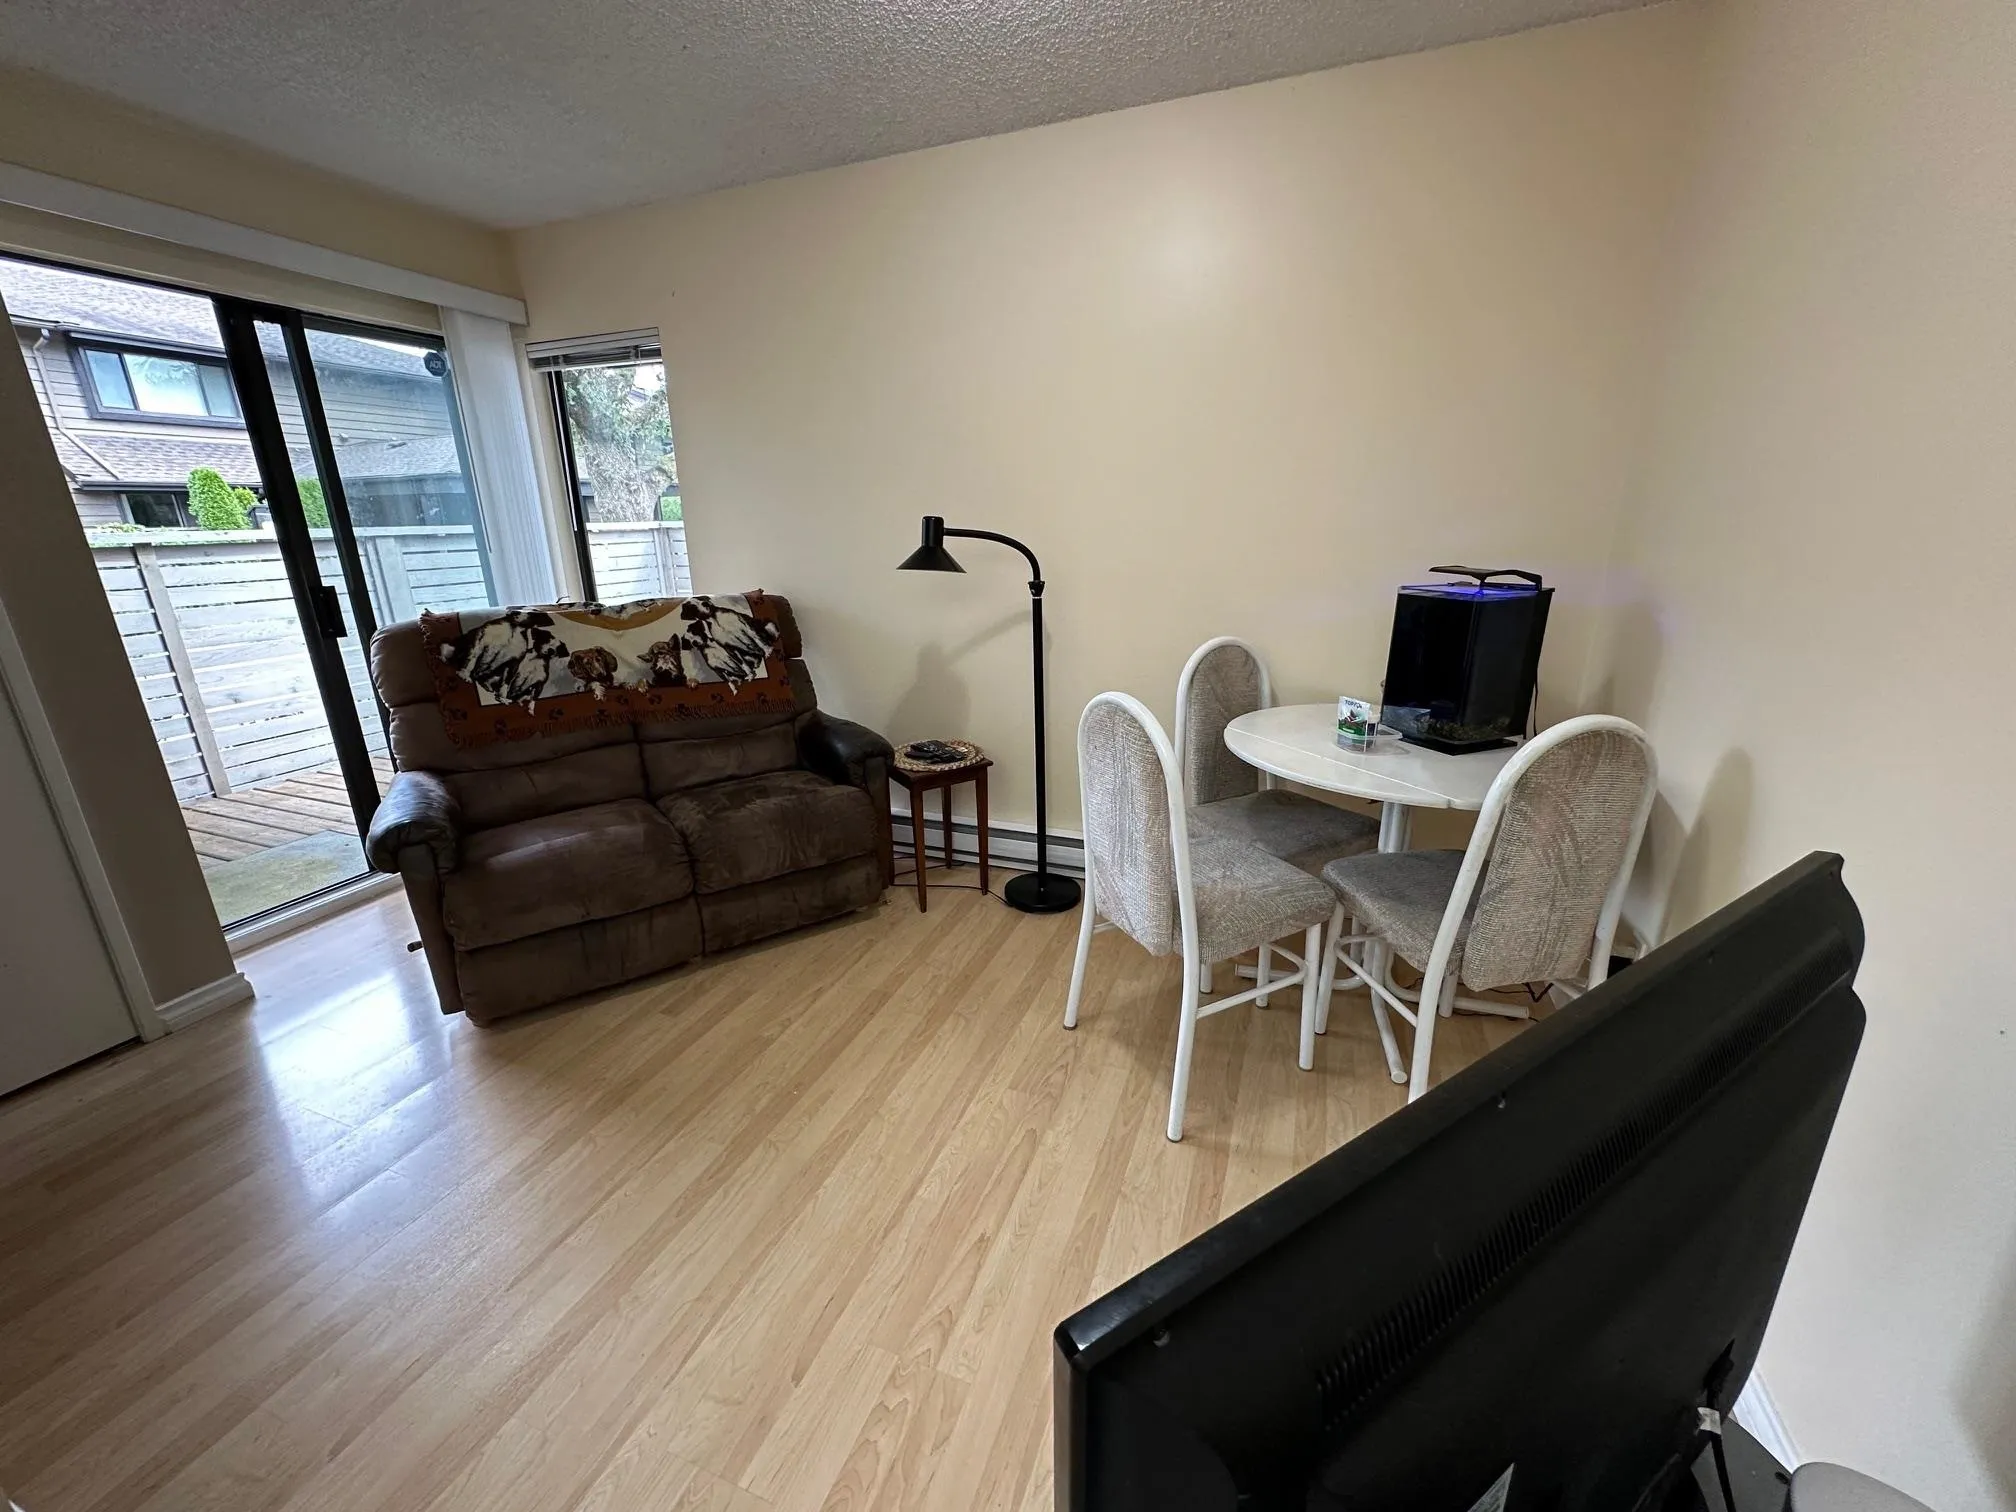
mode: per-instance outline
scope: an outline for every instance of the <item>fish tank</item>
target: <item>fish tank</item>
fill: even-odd
[[[1538,668],[1552,593],[1539,575],[1521,570],[1444,566],[1429,570],[1465,580],[1407,585],[1398,590],[1383,695],[1381,722],[1409,742],[1439,752],[1458,754],[1504,747],[1524,735],[1536,691]]]

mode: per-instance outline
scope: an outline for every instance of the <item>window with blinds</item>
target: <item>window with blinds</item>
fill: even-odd
[[[611,604],[647,597],[684,596],[693,592],[661,344],[654,329],[527,343],[526,356],[533,369],[546,375],[574,517],[573,523],[583,582],[589,598]]]
[[[527,343],[526,350],[527,360],[534,371],[549,372],[564,369],[663,363],[659,335],[656,330],[637,330],[602,335]]]

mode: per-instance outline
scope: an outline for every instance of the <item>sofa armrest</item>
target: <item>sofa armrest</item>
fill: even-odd
[[[893,748],[885,738],[865,726],[816,711],[800,727],[797,738],[799,758],[806,768],[834,782],[867,789],[886,781],[887,764],[893,756]]]
[[[894,878],[893,840],[889,790],[889,774],[894,752],[887,739],[861,724],[836,718],[816,710],[799,727],[797,738],[799,759],[805,768],[836,783],[865,790],[874,810],[883,886],[892,885]]]
[[[408,770],[397,773],[377,808],[366,839],[366,854],[374,870],[397,873],[401,870],[401,852],[416,846],[427,848],[439,873],[453,871],[459,863],[461,820],[458,802],[440,777],[428,772]]]

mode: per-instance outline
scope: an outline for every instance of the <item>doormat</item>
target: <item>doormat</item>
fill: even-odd
[[[331,831],[298,838],[251,856],[205,866],[206,879],[219,921],[226,926],[370,871],[358,835],[352,831]]]

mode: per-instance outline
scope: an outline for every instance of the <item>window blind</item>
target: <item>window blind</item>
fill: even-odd
[[[547,523],[553,516],[541,485],[541,471],[528,417],[526,396],[509,326],[499,320],[443,306],[439,312],[455,378],[455,388],[499,599],[506,604],[547,604],[559,597],[561,574],[556,570],[555,542]]]
[[[536,371],[553,371],[563,369],[636,364],[663,360],[659,334],[655,328],[590,336],[527,343],[525,350],[529,365]]]

